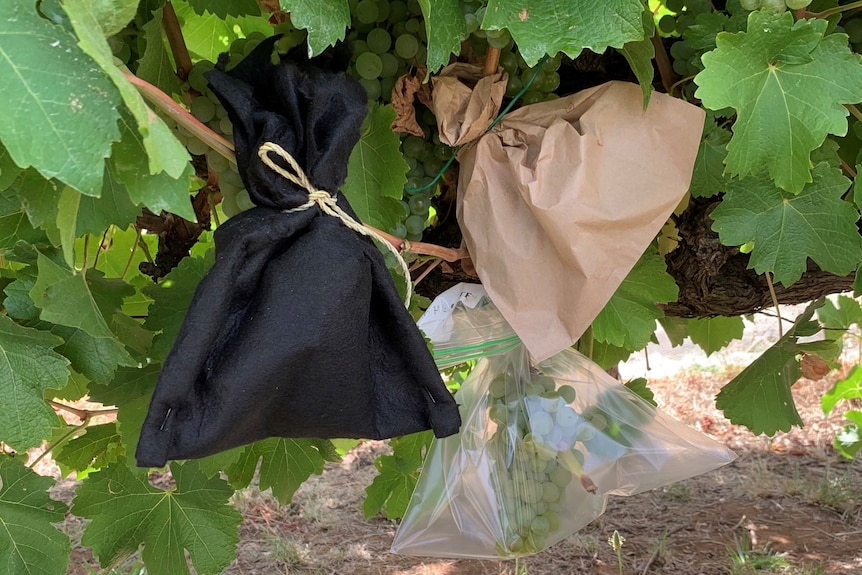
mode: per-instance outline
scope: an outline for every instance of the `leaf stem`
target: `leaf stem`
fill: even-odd
[[[55,441],[48,445],[44,451],[35,459],[31,463],[26,466],[30,469],[33,469],[39,462],[60,445],[70,438],[70,437],[87,427],[88,421],[86,420],[79,425],[72,428]]]
[[[187,79],[192,68],[192,62],[182,32],[177,16],[170,0],[164,3],[162,15],[162,22],[177,68],[177,74],[183,82]]]
[[[89,248],[90,234],[85,234],[84,239],[82,259],[82,266],[80,271],[82,275],[86,275],[86,271],[88,262],[88,252]]]
[[[783,337],[783,330],[782,321],[779,305],[778,299],[774,288],[771,271],[765,271],[765,276],[769,291],[775,308],[778,321],[778,327],[779,339]]]
[[[114,225],[109,225],[106,229],[97,248],[96,254],[93,263],[94,270],[97,266],[100,255],[102,253],[108,234]]]
[[[54,408],[69,412],[86,421],[96,416],[105,415],[112,415],[118,412],[118,408],[107,408],[95,410],[82,409],[71,406],[51,399],[48,403]]]
[[[835,14],[850,10],[855,8],[862,7],[862,0],[851,3],[833,8],[832,8],[816,13],[808,13],[808,16],[815,18],[826,18],[834,14]]]
[[[848,110],[855,118],[861,122],[862,122],[862,111],[859,110],[855,105],[851,104],[847,104],[845,105]]]
[[[137,228],[137,232],[135,241],[132,248],[130,255],[125,266],[122,274],[120,279],[124,280],[129,270],[140,241],[141,241],[142,231],[140,228]]]

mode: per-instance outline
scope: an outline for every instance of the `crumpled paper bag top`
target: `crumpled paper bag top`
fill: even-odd
[[[439,75],[432,78],[433,92],[431,109],[437,119],[440,139],[444,144],[455,147],[479,138],[498,114],[506,89],[508,75],[501,69],[490,76],[483,76],[481,67],[464,63],[456,63],[443,68]]]
[[[636,84],[614,81],[556,100],[525,106],[511,113],[460,153],[458,220],[479,277],[494,302],[538,362],[572,345],[598,315],[688,190],[704,124],[704,110],[678,99],[655,92],[646,111],[640,89]],[[465,143],[468,134],[483,133],[494,116],[470,112],[485,107],[476,99],[484,99],[487,107],[490,90],[473,90],[471,97],[447,84],[435,84],[434,101],[442,140]],[[460,117],[473,121],[475,125],[454,127]]]

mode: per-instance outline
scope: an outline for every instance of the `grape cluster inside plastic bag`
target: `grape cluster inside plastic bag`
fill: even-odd
[[[629,496],[701,474],[731,462],[736,455],[721,444],[663,414],[579,352],[570,349],[535,364],[479,286],[461,284],[442,294],[419,323],[435,344],[435,354],[440,366],[482,356],[457,393],[463,424],[459,434],[433,442],[416,487],[391,549],[393,553],[424,556],[476,558],[512,558],[536,553],[576,532],[604,512],[609,495]]]

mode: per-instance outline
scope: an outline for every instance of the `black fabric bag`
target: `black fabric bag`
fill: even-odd
[[[355,219],[355,215],[338,189],[346,177],[348,156],[358,139],[366,108],[366,93],[356,81],[334,67],[345,66],[336,59],[271,64],[272,42],[266,41],[230,73],[214,70],[207,75],[210,85],[226,107],[233,125],[238,167],[255,207],[230,219],[215,231],[216,262],[198,287],[172,351],[165,360],[136,451],[137,465],[161,467],[170,459],[198,458],[272,436],[382,439],[432,428],[439,438],[456,433],[461,425],[456,403],[444,385],[423,338],[401,300],[379,250],[372,241],[315,205],[300,211],[285,213],[309,202],[309,192],[268,168],[257,154],[266,141],[277,144],[295,158],[316,188],[331,192],[339,207]],[[284,161],[273,155],[272,160],[283,167]]]

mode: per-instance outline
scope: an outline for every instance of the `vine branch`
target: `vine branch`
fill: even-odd
[[[185,128],[196,137],[209,146],[215,151],[230,161],[236,163],[234,148],[232,144],[195,118],[188,111],[158,88],[131,73],[124,73],[125,77],[155,106]],[[368,228],[378,233],[397,249],[401,251],[409,251],[413,253],[439,257],[449,262],[453,262],[469,257],[465,249],[454,249],[436,245],[419,242],[409,242],[380,230],[364,224]]]
[[[170,0],[164,3],[162,18],[162,22],[177,68],[177,74],[183,81],[187,80],[192,67],[191,58],[186,45],[177,16]]]
[[[673,96],[673,90],[678,85],[679,81],[677,76],[674,72],[670,59],[658,33],[658,29],[651,39],[654,49],[656,62],[662,82],[662,84],[667,94]]]
[[[85,421],[97,416],[112,415],[116,414],[119,410],[116,408],[108,408],[93,410],[83,409],[74,407],[51,399],[48,403],[54,408],[68,412]]]
[[[808,16],[815,18],[826,18],[834,14],[836,14],[856,8],[862,7],[862,0],[848,4],[829,9],[816,13],[808,13]]]

